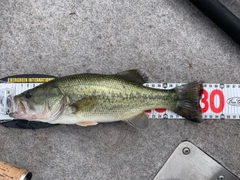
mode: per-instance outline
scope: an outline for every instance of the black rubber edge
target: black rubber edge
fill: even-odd
[[[12,128],[29,129],[38,129],[52,127],[57,125],[41,122],[33,121],[14,119],[14,120],[1,123],[0,124],[1,125],[5,127]],[[7,82],[8,78],[56,78],[55,76],[39,74],[20,74],[22,75],[17,75],[5,77],[1,79],[0,80],[6,82]]]
[[[189,0],[210,19],[216,24],[224,31],[234,40],[240,45],[240,19],[237,17],[221,3],[217,0]]]
[[[33,173],[29,172],[28,173],[24,179],[25,180],[31,180],[32,178],[32,174]]]

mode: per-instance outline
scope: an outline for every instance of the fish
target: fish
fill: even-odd
[[[142,85],[147,81],[138,70],[134,69],[114,74],[93,74],[89,73],[72,75],[60,77],[33,88],[13,97],[14,111],[8,115],[16,119],[23,119],[31,121],[35,121],[46,122],[52,124],[75,124],[81,126],[93,126],[99,123],[108,122],[123,121],[138,129],[145,129],[148,125],[149,121],[145,111],[149,109],[161,108],[168,109],[185,118],[197,122],[202,122],[202,113],[199,103],[202,93],[203,81],[195,81],[182,85],[170,90],[163,90],[151,88]]]

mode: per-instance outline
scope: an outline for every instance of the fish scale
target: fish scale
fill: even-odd
[[[76,99],[81,98],[83,97],[81,96],[96,96],[100,98],[100,99],[105,97],[108,99],[114,98],[115,102],[129,99],[130,101],[137,100],[141,100],[141,98],[143,102],[146,102],[149,98],[149,100],[156,99],[162,100],[164,102],[169,100],[166,97],[166,95],[161,95],[163,96],[157,95],[153,96],[151,90],[150,92],[146,89],[145,95],[144,93],[137,92],[139,91],[139,87],[136,87],[136,84],[132,83],[129,84],[136,88],[137,89],[131,90],[129,90],[131,92],[127,93],[123,93],[124,91],[128,91],[129,88],[126,90],[126,86],[124,89],[124,85],[120,84],[115,81],[120,79],[112,80],[112,78],[109,78],[110,82],[105,79],[104,78],[104,82],[98,81],[97,79],[93,79],[94,82],[86,83],[84,80],[88,77],[83,77],[82,79],[80,78],[69,78],[70,80],[66,79],[65,79],[60,83],[57,82],[56,85],[61,89],[68,92],[69,95],[72,91],[74,94],[78,94],[78,95],[74,95],[72,96],[77,96]],[[70,83],[68,82],[72,79],[78,83],[71,82],[72,87],[73,86],[77,86],[71,91],[69,91],[68,87],[68,83],[67,85],[63,84],[66,82]],[[107,91],[110,95],[106,94],[106,91],[101,90],[105,88],[111,88]],[[81,84],[82,80],[84,83],[84,87],[80,86],[77,83]],[[97,90],[98,88],[96,87],[101,87]],[[120,82],[123,83],[127,83],[125,82]],[[80,98],[79,96],[81,93]],[[78,93],[75,92],[80,92]]]

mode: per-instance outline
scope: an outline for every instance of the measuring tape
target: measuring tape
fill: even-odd
[[[240,84],[204,84],[203,95],[200,101],[200,105],[202,109],[202,113],[203,119],[240,119]],[[11,105],[12,99],[15,95],[19,94],[24,91],[35,87],[43,83],[32,83],[24,79],[24,83],[0,83],[0,120],[11,120],[12,118],[8,116],[8,112],[12,112]],[[182,117],[176,114],[169,110],[163,109],[154,109],[145,111],[150,119],[183,119]],[[152,88],[167,90],[167,89],[171,89],[177,86],[181,85],[181,83],[147,83],[143,85]],[[16,80],[19,82],[19,79]]]
[[[202,113],[203,119],[240,119],[240,84],[209,84],[205,83],[204,85],[203,83],[203,95],[200,101],[200,105],[202,109]],[[150,110],[146,111],[150,119],[181,119],[182,117],[176,114],[169,110],[163,109],[152,109],[154,110]],[[182,84],[178,83],[147,83],[143,85],[151,88],[162,89],[171,89]]]

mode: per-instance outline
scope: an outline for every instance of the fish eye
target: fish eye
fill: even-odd
[[[28,100],[29,99],[32,97],[32,93],[29,91],[28,90],[25,94],[25,96]]]

